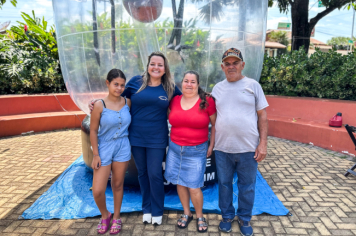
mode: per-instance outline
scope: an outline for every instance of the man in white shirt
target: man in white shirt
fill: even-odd
[[[242,71],[245,65],[241,52],[235,48],[230,48],[223,54],[221,67],[227,78],[215,85],[213,89],[212,94],[216,101],[217,114],[215,144],[215,153],[217,172],[219,184],[219,206],[221,210],[223,220],[220,222],[219,229],[225,232],[231,232],[231,224],[235,216],[235,209],[233,205],[233,188],[232,184],[235,171],[237,172],[238,179],[237,186],[239,191],[238,200],[238,208],[236,213],[242,235],[249,236],[253,235],[253,230],[250,224],[255,195],[255,187],[258,162],[262,161],[267,155],[267,139],[268,125],[266,108],[268,104],[260,84],[254,80],[242,75]]]

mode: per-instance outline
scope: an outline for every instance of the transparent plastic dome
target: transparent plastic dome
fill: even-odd
[[[87,105],[91,99],[102,97],[108,92],[105,83],[107,72],[114,67],[122,70],[128,79],[143,72],[147,63],[148,55],[154,51],[161,51],[167,56],[172,74],[176,83],[180,85],[183,73],[187,70],[195,70],[200,73],[202,87],[210,92],[214,85],[225,78],[220,66],[223,52],[231,47],[238,48],[242,53],[246,64],[243,74],[258,81],[260,77],[263,61],[267,11],[267,0],[98,0],[53,0],[57,38],[62,72],[68,92],[80,109],[87,113],[89,112]]]

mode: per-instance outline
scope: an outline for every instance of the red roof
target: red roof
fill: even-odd
[[[314,44],[315,45],[328,45],[325,43],[320,41],[313,38],[310,38],[310,42]]]
[[[286,46],[277,42],[273,42],[267,41],[265,43],[265,48],[286,48]]]

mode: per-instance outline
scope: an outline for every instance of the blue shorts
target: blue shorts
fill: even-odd
[[[99,155],[101,159],[101,166],[107,166],[111,164],[113,162],[125,162],[130,160],[131,158],[131,148],[130,143],[128,137],[123,137],[121,138],[113,139],[109,141],[107,141],[99,142],[99,148],[98,146]]]
[[[166,159],[166,165],[164,177],[173,184],[176,184],[190,188],[199,188],[204,186],[204,175],[206,168],[208,142],[195,146],[181,146],[176,144],[170,140],[169,143],[169,148]]]

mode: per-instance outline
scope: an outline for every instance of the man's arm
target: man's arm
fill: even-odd
[[[267,153],[267,142],[268,128],[268,124],[266,108],[261,110],[257,111],[258,119],[258,127],[260,139],[260,142],[256,150],[254,158],[255,158],[257,162],[260,162],[266,157]]]

